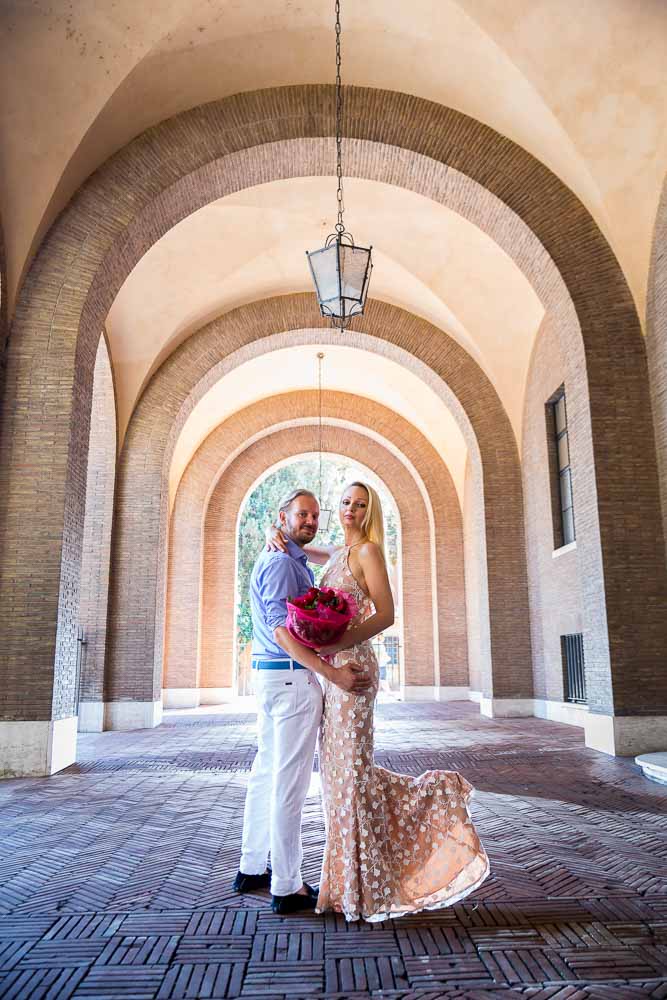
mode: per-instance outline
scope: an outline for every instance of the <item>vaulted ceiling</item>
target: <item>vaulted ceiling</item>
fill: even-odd
[[[522,145],[574,191],[608,239],[624,271],[643,321],[652,231],[667,160],[667,5],[661,0],[438,0],[343,0],[344,83],[406,92],[460,110]],[[241,91],[333,80],[333,0],[153,0],[138,4],[133,0],[5,0],[1,6],[0,101],[0,207],[11,306],[29,261],[54,219],[80,185],[100,164],[143,130],[176,113]],[[335,198],[331,177],[308,177],[263,184],[216,201],[179,223],[146,254],[124,284],[109,314],[107,328],[122,434],[145,380],[179,343],[216,314],[254,299],[310,288],[303,250],[315,248],[331,228]],[[348,179],[346,221],[360,242],[371,241],[377,254],[371,294],[427,318],[466,348],[492,380],[520,438],[523,389],[531,350],[544,310],[525,276],[490,238],[455,213],[416,194],[373,181]],[[201,427],[214,425],[220,415],[212,398]],[[300,382],[291,378],[270,390],[285,391]],[[410,418],[422,427],[418,406]]]

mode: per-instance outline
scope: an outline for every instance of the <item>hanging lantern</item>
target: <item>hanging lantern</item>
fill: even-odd
[[[336,0],[336,147],[337,197],[338,208],[335,232],[329,235],[323,248],[307,254],[321,315],[331,319],[332,325],[342,330],[346,328],[354,316],[363,314],[365,306],[370,276],[372,270],[371,247],[359,247],[355,245],[352,235],[346,231],[343,219],[344,208],[342,162],[342,114],[343,106],[341,76],[340,23],[340,0]]]
[[[363,315],[372,265],[370,248],[355,246],[352,235],[344,231],[329,235],[325,247],[307,254],[319,304],[321,315],[332,319],[333,325],[344,329],[355,315]]]

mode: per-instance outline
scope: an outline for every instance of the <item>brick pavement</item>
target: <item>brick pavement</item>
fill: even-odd
[[[448,910],[372,925],[347,924],[336,915],[277,918],[270,910],[266,893],[239,897],[228,889],[237,865],[245,782],[254,751],[254,715],[234,708],[211,715],[171,713],[157,730],[82,735],[78,763],[52,778],[11,780],[0,784],[3,848],[0,858],[0,996],[8,998],[134,998],[144,1000],[227,997],[298,998],[303,997],[490,998],[602,998],[667,997],[667,799],[664,788],[647,782],[629,760],[611,759],[584,748],[580,730],[534,719],[485,720],[471,704],[423,705],[386,703],[378,708],[377,757],[381,763],[415,774],[432,767],[458,768],[475,784],[474,817],[491,858],[492,877],[472,896]],[[315,774],[304,820],[307,879],[317,881],[323,834]]]

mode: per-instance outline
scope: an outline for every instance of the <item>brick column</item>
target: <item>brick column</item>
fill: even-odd
[[[659,476],[660,480],[664,538],[667,546],[667,178],[664,185],[656,217],[648,289],[646,339]]]
[[[8,304],[6,260],[2,222],[0,217],[0,400],[2,399],[4,387],[6,362],[6,353],[8,334]]]
[[[78,724],[79,731],[102,731],[104,727],[104,689],[110,556],[116,461],[116,413],[112,374],[105,339],[100,337],[95,368],[87,476],[85,517],[81,571],[79,623],[83,633],[84,645],[81,652],[81,673],[79,685]]]
[[[78,247],[72,233],[51,233],[24,283],[6,355],[7,365],[0,426],[0,549],[2,556],[0,604],[0,776],[51,774],[75,760],[77,720],[75,712],[80,566],[85,504],[86,469],[94,364],[99,334],[90,329],[80,338],[77,353],[70,349],[76,338],[76,321],[83,307],[84,291],[64,281],[63,264]],[[49,307],[54,288],[59,290],[56,303]]]
[[[545,404],[563,384],[565,388],[568,415],[577,411],[576,384],[571,381],[569,365],[563,355],[555,328],[547,316],[539,332],[528,377],[524,412],[523,463],[524,489],[536,714],[552,719],[584,726],[588,709],[564,706],[564,680],[560,636],[583,632],[587,648],[606,640],[606,634],[593,635],[583,604],[581,578],[586,572],[581,549],[575,543],[560,551],[554,538],[554,520],[560,516],[560,501],[553,491],[553,435]],[[585,456],[575,425],[570,432],[570,456],[574,488],[575,523],[579,502],[591,479],[582,463]],[[592,676],[589,685],[591,697],[595,698],[594,680]]]

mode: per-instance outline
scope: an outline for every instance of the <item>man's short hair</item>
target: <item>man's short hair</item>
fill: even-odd
[[[279,520],[279,513],[287,511],[294,500],[301,496],[306,496],[312,498],[319,504],[318,497],[310,490],[303,488],[299,488],[294,490],[283,498],[280,503],[278,510],[278,522]]]

